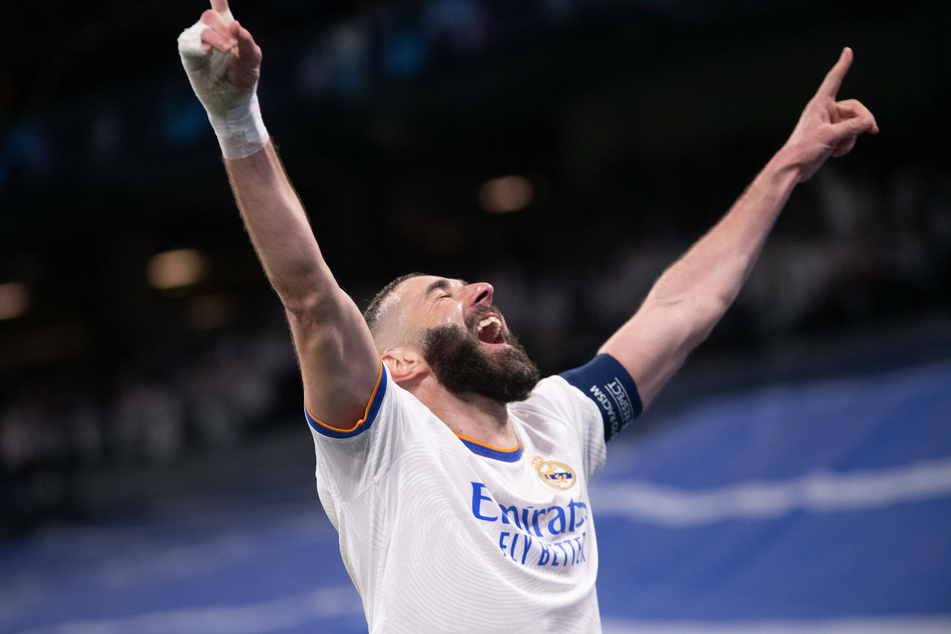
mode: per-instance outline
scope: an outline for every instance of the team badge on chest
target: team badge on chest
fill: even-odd
[[[570,488],[575,484],[576,478],[574,471],[567,465],[563,463],[555,461],[545,461],[539,456],[535,456],[530,459],[530,464],[538,473],[543,482],[556,489],[565,490]]]

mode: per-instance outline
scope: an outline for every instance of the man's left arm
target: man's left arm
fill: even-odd
[[[684,362],[691,351],[707,337],[734,300],[756,261],[768,235],[796,184],[809,179],[830,156],[843,156],[851,150],[858,136],[866,132],[879,132],[874,117],[865,106],[855,100],[836,101],[837,92],[852,60],[852,51],[846,47],[836,64],[828,73],[815,96],[809,101],[789,139],[722,219],[658,279],[637,313],[600,348],[599,353],[607,353],[621,363],[633,379],[644,409]]]

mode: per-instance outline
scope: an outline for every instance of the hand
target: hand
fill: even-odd
[[[877,134],[879,129],[872,113],[859,101],[852,99],[836,101],[837,93],[853,59],[852,49],[845,47],[838,61],[826,76],[814,97],[808,103],[784,148],[788,155],[799,170],[799,182],[803,182],[812,177],[830,156],[837,157],[843,156],[852,150],[859,135],[866,132]]]
[[[269,137],[261,119],[256,90],[259,77],[262,54],[249,32],[233,19],[226,0],[211,0],[212,9],[204,12],[199,22],[184,31],[178,38],[178,47],[182,63],[194,91],[207,112],[226,159],[237,159],[249,156],[264,147]]]
[[[232,55],[227,72],[227,80],[237,88],[246,89],[253,87],[257,82],[260,75],[260,68],[262,53],[249,32],[233,19],[229,9],[227,0],[211,0],[211,9],[205,11],[201,17],[201,22],[208,27],[201,32],[201,46],[206,53],[213,49]]]

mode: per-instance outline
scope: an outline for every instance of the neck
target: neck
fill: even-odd
[[[410,391],[455,433],[484,444],[505,449],[513,448],[519,443],[514,427],[509,419],[506,406],[484,397],[469,395],[462,397],[450,392],[443,386],[434,380],[425,382],[416,389]]]

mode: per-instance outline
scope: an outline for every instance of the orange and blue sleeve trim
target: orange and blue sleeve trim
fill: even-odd
[[[366,431],[372,427],[384,398],[387,384],[387,373],[381,359],[380,372],[373,392],[371,396],[363,417],[355,423],[353,427],[348,430],[341,430],[331,427],[320,421],[311,414],[305,400],[304,406],[306,419],[309,425],[320,434],[331,438],[342,439],[356,436]]]
[[[510,449],[498,448],[459,434],[455,434],[463,443],[467,447],[474,453],[481,456],[505,462],[516,462],[520,459],[522,452],[519,444]]]

